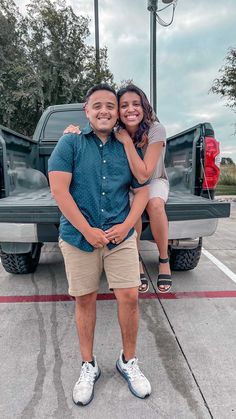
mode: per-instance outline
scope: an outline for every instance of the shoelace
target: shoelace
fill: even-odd
[[[95,372],[91,370],[91,367],[89,363],[87,362],[85,362],[82,367],[81,372],[79,379],[77,383],[83,382],[87,382],[91,384],[93,384],[96,374]]]
[[[125,370],[126,370],[128,375],[129,375],[130,380],[133,381],[138,378],[145,378],[144,374],[140,371],[138,364],[138,359],[135,359],[129,362],[129,363],[125,365]]]

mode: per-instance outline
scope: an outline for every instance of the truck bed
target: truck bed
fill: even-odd
[[[0,216],[1,222],[10,223],[30,223],[55,224],[59,223],[60,216],[60,212],[55,201],[51,196],[49,188],[45,188],[35,191],[29,191],[7,197],[0,200]],[[174,221],[197,220],[229,217],[230,213],[230,204],[226,202],[222,202],[214,201],[197,196],[181,190],[177,191],[170,191],[169,198],[166,205],[166,210],[169,221]]]

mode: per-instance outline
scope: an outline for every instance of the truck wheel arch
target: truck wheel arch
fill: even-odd
[[[170,260],[170,264],[171,270],[176,271],[186,271],[194,269],[198,264],[201,256],[202,242],[202,238],[199,238],[199,243],[197,247],[192,249],[169,249]]]

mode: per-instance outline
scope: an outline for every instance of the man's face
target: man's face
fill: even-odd
[[[108,134],[116,124],[118,116],[118,105],[116,96],[112,92],[104,90],[98,90],[89,97],[87,102],[85,108],[86,115],[89,120],[91,125],[95,132],[106,134]]]

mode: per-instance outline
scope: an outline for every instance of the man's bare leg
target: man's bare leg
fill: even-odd
[[[75,308],[75,317],[80,346],[81,356],[83,361],[92,361],[93,357],[93,351],[94,333],[96,321],[96,303],[97,291],[80,297],[76,297]]]
[[[138,295],[138,288],[134,288],[120,289],[115,289],[114,292],[117,299],[118,309],[118,319],[121,330],[122,339],[123,345],[124,356],[126,360],[131,359],[135,357],[136,346],[138,329],[139,318]]]
[[[140,370],[138,364],[138,359],[135,359],[137,335],[138,331],[139,316],[138,299],[138,288],[131,288],[127,289],[118,289],[114,290],[118,304],[118,317],[121,330],[123,345],[123,353],[122,350],[116,364],[117,369],[126,380],[128,382],[128,386],[130,390],[135,396],[143,399],[147,397],[151,394],[151,387],[150,383],[143,373]]]
[[[96,357],[93,357],[93,348],[94,334],[96,319],[96,299],[97,293],[95,292],[84,296],[76,297],[75,310],[75,316],[77,329],[79,338],[81,355],[83,363],[81,369],[80,375],[78,380],[75,384],[73,391],[72,399],[76,405],[85,406],[90,403],[94,395],[94,386],[99,377],[101,372],[96,360]]]

